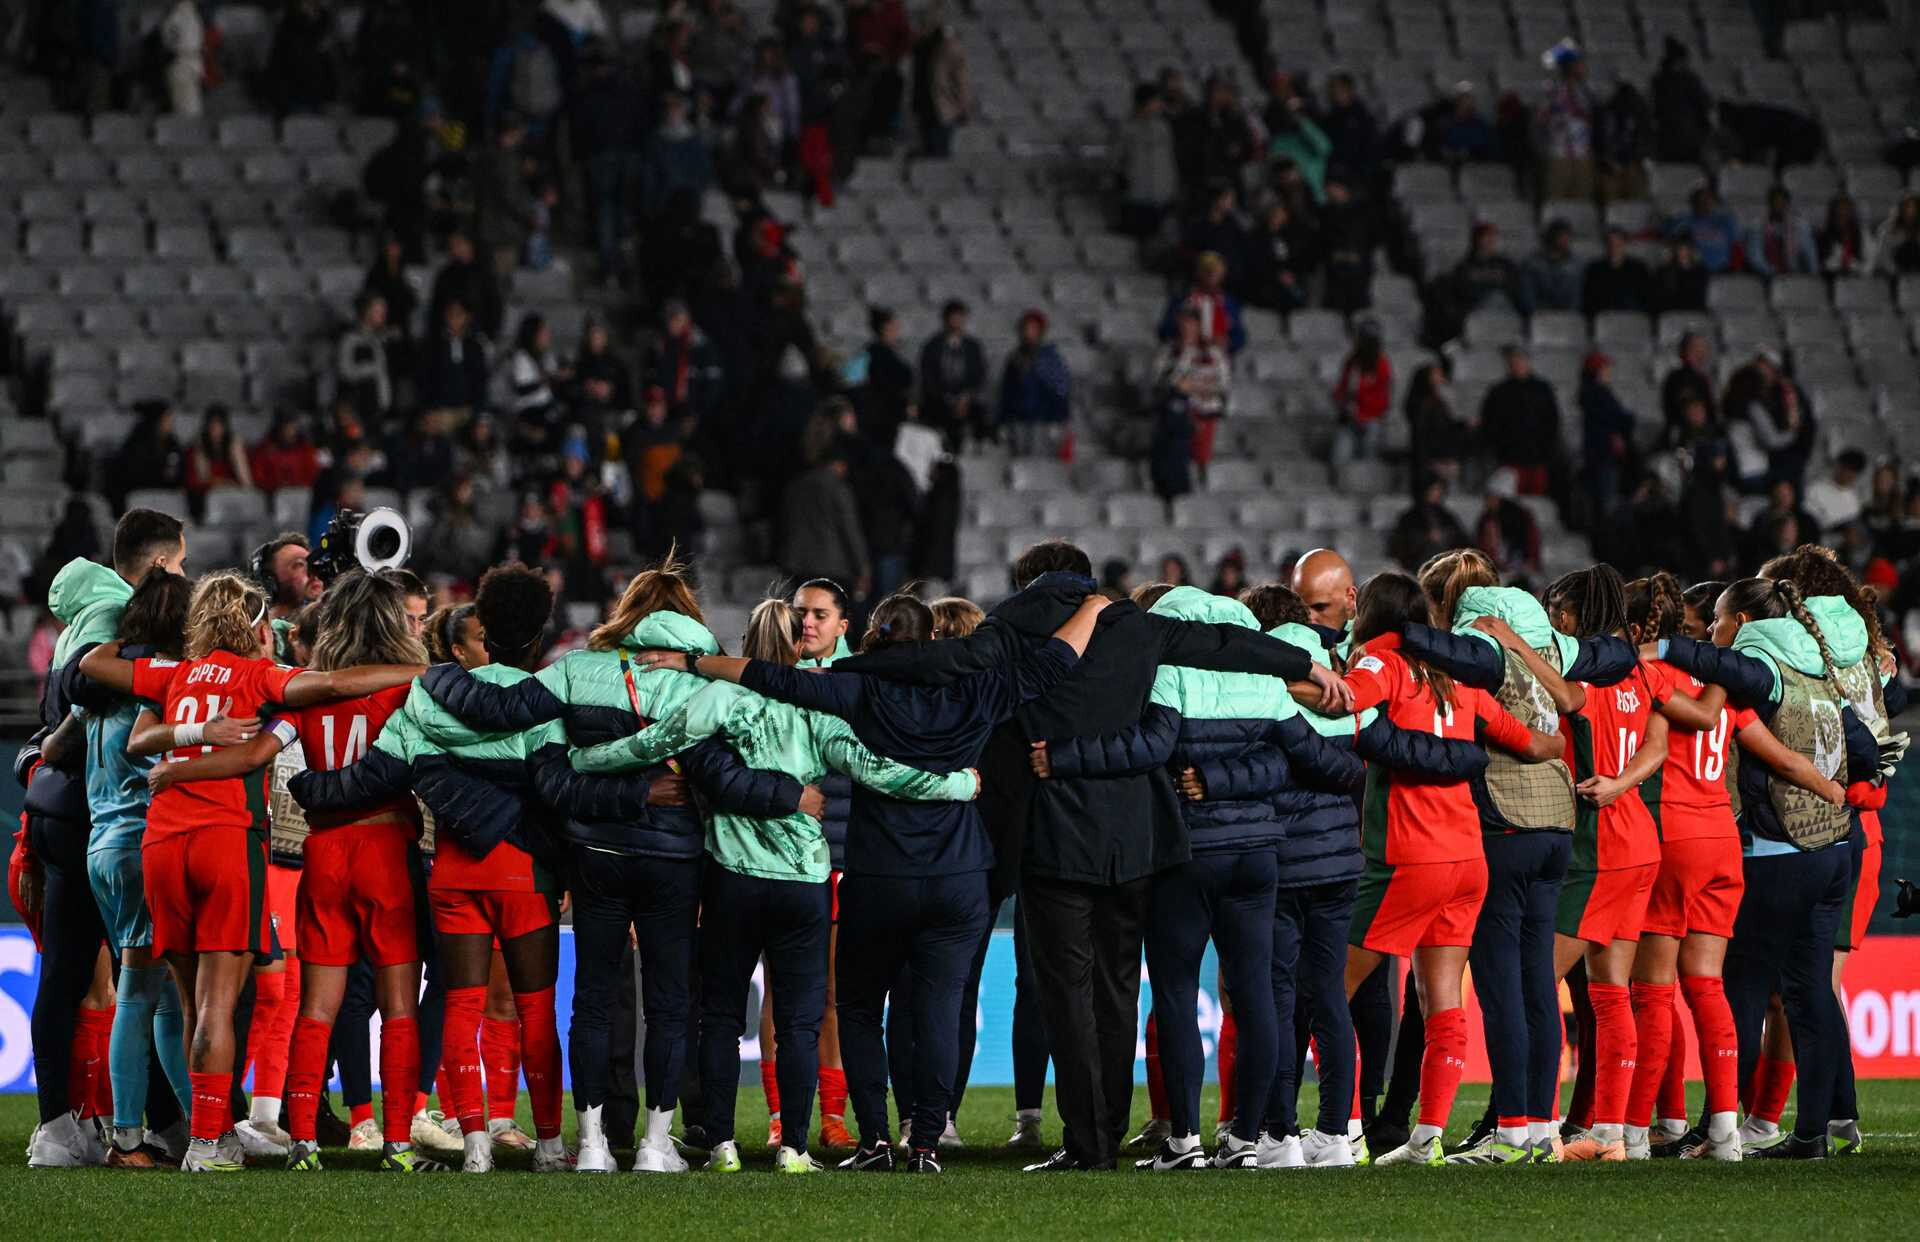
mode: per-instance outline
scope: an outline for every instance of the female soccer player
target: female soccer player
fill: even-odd
[[[1425,1055],[1421,1069],[1420,1119],[1406,1145],[1376,1157],[1377,1164],[1445,1163],[1440,1141],[1457,1090],[1467,1039],[1461,989],[1471,937],[1486,892],[1487,871],[1473,796],[1465,780],[1398,779],[1386,763],[1370,767],[1363,819],[1363,848],[1368,862],[1359,889],[1346,966],[1346,987],[1350,996],[1386,956],[1411,955],[1425,1017]],[[1388,572],[1371,579],[1360,593],[1353,629],[1354,659],[1345,679],[1354,692],[1355,711],[1379,705],[1392,724],[1449,738],[1485,741],[1538,763],[1561,754],[1561,738],[1521,724],[1482,690],[1458,686],[1440,670],[1398,651],[1401,633],[1411,624],[1431,625],[1431,606],[1419,582],[1405,574]]]
[[[768,967],[787,1125],[775,1168],[784,1173],[818,1172],[806,1148],[814,1082],[817,1031],[826,993],[824,973],[829,923],[828,850],[817,819],[800,811],[775,820],[722,813],[715,815],[708,828],[703,908],[714,913],[702,927],[700,1058],[711,1171],[738,1172],[742,1165],[733,1135],[733,1103],[739,1075],[739,1042],[754,964],[764,952]],[[978,775],[970,771],[934,774],[880,758],[856,741],[844,719],[805,711],[723,682],[710,685],[672,713],[631,738],[576,752],[570,760],[578,771],[607,774],[646,769],[715,735],[727,739],[749,764],[811,783],[831,768],[860,785],[905,801],[969,801],[978,793]],[[745,657],[790,666],[798,659],[799,620],[787,600],[766,600],[755,609],[743,645]]]
[[[842,886],[843,937],[837,963],[842,1030],[861,1145],[841,1168],[885,1172],[895,1166],[887,1112],[881,1018],[886,995],[904,964],[912,967],[916,1086],[909,1171],[939,1173],[936,1146],[947,1116],[957,1055],[955,1036],[967,971],[987,921],[987,873],[994,856],[974,804],[906,804],[856,787],[849,830],[848,875]],[[786,702],[846,717],[859,739],[877,753],[936,772],[975,766],[992,730],[1022,704],[1044,692],[1075,666],[1107,601],[1091,596],[1044,646],[1015,666],[971,674],[944,688],[907,686],[864,675],[800,670],[767,662],[665,652],[648,652],[642,659],[732,681]],[[895,595],[875,606],[863,647],[876,648],[931,639],[932,613],[911,595]]]
[[[219,778],[160,788],[152,800],[142,857],[157,953],[166,959],[182,997],[193,997],[184,1021],[193,1094],[189,1149],[181,1167],[192,1172],[238,1172],[243,1166],[220,1141],[230,1130],[229,1095],[234,1064],[234,1008],[253,960],[268,944],[264,895],[265,842],[255,835],[238,772]],[[221,716],[249,718],[270,702],[297,708],[403,685],[422,669],[417,665],[375,666],[339,672],[299,671],[274,664],[262,654],[273,642],[265,594],[250,580],[235,573],[214,573],[197,583],[190,608],[184,661],[120,659],[118,642],[94,649],[82,664],[88,677],[163,704],[167,725],[144,713],[129,746],[141,754],[165,750],[167,764],[183,762],[204,739],[207,723]],[[293,735],[290,722],[274,726],[286,741]]]
[[[1777,987],[1791,1025],[1799,1091],[1795,1133],[1752,1154],[1766,1158],[1824,1158],[1829,1152],[1829,1130],[1841,1061],[1849,1056],[1844,1018],[1831,986],[1833,950],[1851,880],[1850,822],[1842,790],[1831,787],[1821,796],[1799,789],[1760,764],[1742,763],[1738,770],[1739,820],[1746,842],[1745,891],[1726,965],[1726,984],[1739,1036],[1739,1081],[1749,1081],[1758,1055],[1768,997]],[[1811,761],[1823,777],[1867,776],[1878,763],[1878,745],[1854,714],[1822,627],[1792,581],[1751,578],[1730,584],[1716,605],[1712,646],[1677,637],[1662,642],[1658,655],[1676,668],[1724,688],[1735,703],[1751,707],[1785,746]]]

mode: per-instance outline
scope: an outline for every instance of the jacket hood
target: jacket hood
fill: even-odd
[[[643,618],[621,645],[634,649],[655,648],[711,655],[718,654],[719,647],[711,631],[699,621],[680,613],[668,611],[657,611]]]
[[[1257,619],[1245,605],[1229,596],[1218,595],[1190,586],[1178,586],[1166,593],[1151,607],[1150,612],[1176,619],[1208,623],[1227,623],[1258,629]]]
[[[1457,633],[1468,634],[1494,645],[1499,645],[1492,637],[1470,627],[1469,622],[1481,616],[1491,616],[1502,620],[1529,646],[1537,650],[1550,649],[1557,651],[1561,670],[1569,668],[1578,654],[1579,640],[1555,631],[1543,606],[1528,592],[1512,587],[1475,587],[1463,590],[1450,627]]]
[[[1060,627],[1097,586],[1093,579],[1065,571],[1055,571],[1044,574],[994,608],[990,616],[1020,633],[1044,637]]]
[[[1825,676],[1825,664],[1817,641],[1798,621],[1790,617],[1750,621],[1743,625],[1731,644],[1733,650],[1767,659],[1777,668],[1783,665],[1810,677]]]
[[[1842,597],[1830,595],[1808,598],[1806,605],[1825,637],[1837,668],[1848,668],[1866,658],[1868,650],[1868,637],[1866,627],[1859,615]]]
[[[63,666],[73,651],[83,645],[107,641],[114,637],[121,612],[134,589],[111,568],[83,558],[76,558],[63,567],[54,577],[48,591],[48,609],[67,626],[57,640],[53,657],[53,667]]]
[[[1268,635],[1288,642],[1306,651],[1314,663],[1332,668],[1331,656],[1324,644],[1331,630],[1298,623],[1285,623],[1267,631]],[[1323,736],[1351,737],[1357,728],[1368,727],[1378,715],[1378,708],[1369,708],[1358,714],[1357,722],[1349,719],[1324,716],[1311,709],[1302,711],[1308,723]],[[1345,645],[1344,635],[1341,645]]]

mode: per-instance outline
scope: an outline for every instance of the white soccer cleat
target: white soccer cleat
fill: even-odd
[[[1405,1145],[1374,1158],[1374,1164],[1378,1166],[1407,1165],[1425,1165],[1435,1167],[1445,1167],[1445,1156],[1440,1137],[1434,1137],[1421,1142],[1410,1139]]]
[[[83,1118],[75,1117],[75,1127],[79,1137],[78,1151],[89,1166],[103,1166],[106,1162],[111,1141],[98,1117]]]
[[[1703,1138],[1699,1144],[1683,1152],[1681,1158],[1685,1159],[1708,1160],[1727,1162],[1741,1162],[1746,1155],[1739,1133],[1717,1140],[1709,1136]]]
[[[365,1151],[380,1151],[383,1147],[384,1141],[382,1131],[377,1122],[370,1118],[354,1125],[349,1133],[347,1146],[350,1150]]]
[[[551,1139],[537,1140],[532,1162],[532,1171],[538,1173],[574,1172],[574,1159],[559,1136]],[[491,1136],[482,1131],[480,1136],[491,1146]]]
[[[276,1124],[268,1123],[264,1125],[249,1120],[238,1123],[232,1131],[245,1154],[250,1159],[283,1159],[289,1154],[291,1139]],[[277,1141],[273,1132],[278,1132],[286,1141]]]
[[[88,1167],[90,1162],[86,1159],[76,1121],[72,1113],[64,1113],[53,1121],[36,1126],[27,1149],[29,1168],[69,1168]]]
[[[468,1173],[488,1173],[494,1170],[494,1163],[491,1139],[483,1130],[464,1135],[462,1171]]]
[[[809,1154],[800,1152],[790,1147],[782,1146],[777,1153],[775,1161],[775,1171],[782,1174],[802,1175],[824,1172],[824,1167]]]
[[[1263,1132],[1258,1141],[1256,1158],[1257,1168],[1270,1170],[1306,1168],[1302,1142],[1299,1136],[1291,1135],[1277,1139]]]
[[[730,1139],[716,1144],[711,1148],[705,1167],[708,1172],[729,1173],[740,1173],[743,1167],[737,1143]]]
[[[1351,1143],[1346,1136],[1325,1133],[1316,1129],[1310,1129],[1299,1135],[1298,1143],[1306,1167],[1324,1168],[1353,1167],[1356,1163]]]
[[[655,1142],[644,1139],[636,1151],[633,1171],[639,1173],[686,1173],[689,1169],[688,1163],[669,1141]]]
[[[1629,1161],[1651,1159],[1651,1135],[1644,1131],[1635,1132],[1637,1128],[1629,1127],[1624,1138],[1626,1157]]]
[[[1777,1143],[1782,1140],[1783,1134],[1778,1124],[1749,1116],[1738,1129],[1737,1137],[1746,1155]]]
[[[448,1119],[437,1110],[421,1109],[414,1114],[410,1122],[409,1136],[414,1147],[425,1151],[448,1155],[463,1155],[465,1148],[464,1139],[460,1133],[457,1119],[453,1119],[453,1132],[449,1133],[445,1124]]]
[[[226,1135],[218,1142],[211,1143],[198,1140],[190,1141],[181,1165],[181,1171],[191,1173],[239,1173],[245,1170],[244,1161],[236,1157],[237,1144],[229,1146]]]

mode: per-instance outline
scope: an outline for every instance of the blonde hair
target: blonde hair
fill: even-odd
[[[958,596],[945,596],[936,599],[929,605],[934,617],[935,635],[939,638],[958,638],[970,635],[985,619],[985,612],[971,600]]]
[[[783,665],[795,664],[799,654],[800,621],[787,599],[767,598],[757,604],[750,615],[742,641],[742,652],[745,657]]]
[[[332,670],[367,664],[426,664],[428,655],[421,641],[411,634],[405,609],[406,588],[393,579],[356,570],[345,574],[331,585],[319,603],[318,634],[313,646],[311,665],[317,670]]]
[[[705,619],[693,589],[686,576],[686,567],[671,548],[659,566],[641,571],[629,583],[607,619],[590,633],[587,645],[591,651],[609,651],[616,650],[646,616],[662,611],[680,613],[704,624]]]
[[[1418,571],[1418,580],[1434,605],[1434,623],[1438,628],[1451,629],[1460,596],[1471,586],[1500,586],[1499,571],[1491,558],[1477,548],[1462,548],[1438,554],[1425,562]]]
[[[268,600],[265,593],[252,579],[232,571],[219,571],[203,576],[195,586],[188,612],[185,657],[190,660],[202,659],[219,649],[247,658],[258,656],[261,645],[255,628],[265,617]]]

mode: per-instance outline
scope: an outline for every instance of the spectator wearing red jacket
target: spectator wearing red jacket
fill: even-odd
[[[270,493],[283,488],[310,489],[320,470],[317,451],[297,415],[289,411],[279,411],[267,435],[252,448],[249,463],[254,485]]]
[[[1377,455],[1381,430],[1392,399],[1393,375],[1390,361],[1383,348],[1380,326],[1369,318],[1361,322],[1355,344],[1341,368],[1332,396],[1338,418],[1332,449],[1332,461],[1337,471],[1354,461]]]

